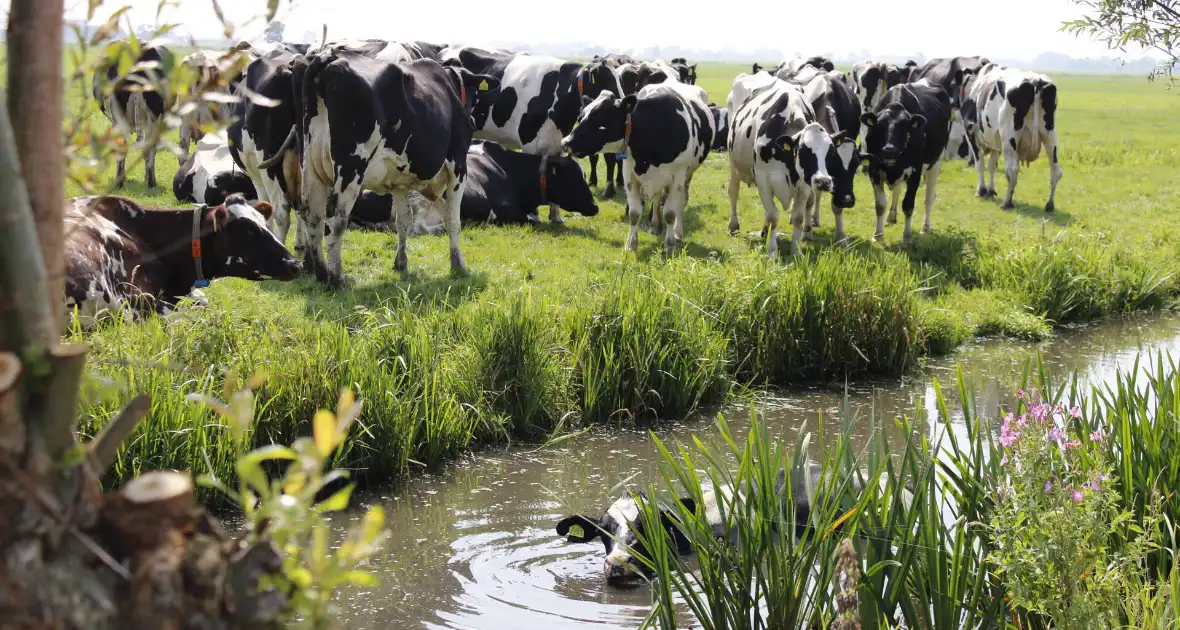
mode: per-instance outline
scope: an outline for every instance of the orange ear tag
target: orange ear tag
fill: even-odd
[[[201,258],[202,255],[201,244],[200,240],[191,240],[191,250],[193,258]]]

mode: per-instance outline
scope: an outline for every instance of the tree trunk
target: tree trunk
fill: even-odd
[[[8,26],[8,106],[0,102],[0,629],[103,629],[250,630],[272,626],[286,603],[286,594],[273,588],[259,592],[259,581],[282,570],[279,551],[267,543],[249,546],[227,538],[215,520],[193,503],[192,481],[182,473],[148,473],[118,493],[103,495],[97,479],[122,442],[150,409],[150,400],[139,396],[90,444],[80,450],[74,430],[87,346],[60,343],[64,305],[63,195],[64,189],[62,39],[62,0],[12,0]]]
[[[47,285],[42,294],[51,297],[52,320],[42,323],[38,340],[47,345],[60,334],[63,317],[60,296],[64,294],[63,210],[64,192],[63,133],[62,129],[64,98],[63,63],[63,0],[12,0],[7,29],[8,55],[8,105],[28,194],[36,223],[40,247],[47,275]]]

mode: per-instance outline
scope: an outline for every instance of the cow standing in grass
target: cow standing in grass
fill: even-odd
[[[671,254],[683,241],[683,224],[692,178],[709,153],[714,134],[713,117],[708,107],[707,93],[701,88],[670,80],[642,88],[636,95],[619,98],[606,90],[584,108],[575,128],[561,143],[563,149],[578,157],[605,150],[626,153],[623,165],[630,227],[625,250],[636,251],[638,243],[638,224],[647,200],[652,200],[653,230],[658,232],[660,220],[665,224],[664,253]]]
[[[730,172],[728,190],[730,205],[729,232],[735,235],[739,229],[737,207],[741,184],[756,186],[765,212],[762,234],[766,238],[768,256],[774,261],[778,257],[777,236],[779,213],[776,199],[789,214],[793,229],[791,252],[797,254],[807,218],[808,202],[813,191],[831,191],[834,184],[827,165],[839,159],[836,143],[826,129],[816,121],[816,116],[800,87],[763,73],[753,75],[739,74],[726,100],[732,117],[729,138]]]
[[[144,171],[145,182],[148,188],[157,188],[156,157],[164,127],[164,115],[174,101],[169,90],[167,78],[175,54],[165,45],[153,42],[141,44],[140,53],[125,76],[119,76],[118,63],[119,57],[132,55],[130,45],[124,41],[112,44],[116,49],[107,64],[97,69],[93,78],[92,92],[104,115],[125,134],[134,134],[137,141],[148,140],[143,149]],[[126,180],[125,166],[126,154],[119,154],[116,166],[116,187],[122,188]]]
[[[918,188],[924,173],[926,178],[925,215],[922,232],[930,232],[930,221],[943,154],[948,140],[951,121],[951,102],[945,90],[924,80],[911,84],[902,84],[889,89],[875,111],[862,114],[862,121],[868,128],[862,153],[868,161],[868,173],[874,189],[877,218],[875,240],[883,243],[887,186],[892,194],[888,220],[895,224],[898,199],[903,185],[905,190],[902,208],[905,215],[904,240],[908,242],[912,235],[911,220]]]
[[[592,61],[603,63],[613,71],[619,81],[619,87],[623,97],[638,92],[638,73],[633,69],[637,67],[637,61],[628,55],[611,53],[603,56],[596,55]],[[607,153],[603,155],[604,167],[606,171],[606,185],[603,192],[605,198],[613,198],[616,193],[616,185],[621,188],[623,184],[623,177],[621,168],[616,169],[618,158],[614,153]],[[589,184],[593,187],[598,185],[597,169],[598,153],[589,156]],[[626,72],[633,78],[625,84],[623,80]]]
[[[1062,176],[1062,169],[1058,160],[1056,121],[1057,88],[1050,78],[1042,74],[988,64],[977,73],[970,73],[962,88],[961,111],[968,130],[972,133],[972,142],[981,152],[975,164],[979,175],[977,194],[982,197],[995,196],[995,175],[1000,155],[1004,157],[1008,188],[1001,207],[1007,209],[1013,208],[1013,197],[1021,163],[1029,164],[1040,156],[1042,146],[1050,162],[1050,195],[1044,207],[1046,213],[1054,211],[1056,187]],[[989,177],[985,186],[984,156],[988,158]]]

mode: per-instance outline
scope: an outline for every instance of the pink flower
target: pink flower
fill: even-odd
[[[1083,501],[1084,496],[1081,490],[1073,490],[1071,494],[1072,500],[1076,503]]]
[[[1024,390],[1022,389],[1021,389],[1017,391],[1017,395],[1019,399],[1024,400],[1026,395]]]
[[[1101,485],[1100,481],[1097,477],[1093,477],[1083,486],[1089,489],[1096,492],[1100,490]]]
[[[1081,446],[1081,441],[1073,441],[1066,442],[1062,445],[1067,449]]]
[[[1005,455],[1003,455],[1000,461],[1000,465],[1002,466],[1006,466],[1008,462],[1008,457],[1005,453]]]
[[[1073,406],[1070,410],[1071,417],[1076,419],[1082,417],[1082,410],[1080,406]]]
[[[1054,427],[1050,429],[1048,436],[1049,439],[1059,444],[1063,441],[1064,437],[1062,432],[1059,427],[1054,426]]]
[[[1090,434],[1091,441],[1096,442],[1101,442],[1105,437],[1104,433],[1102,429],[1097,429]]]
[[[1044,486],[1044,491],[1046,494],[1050,492],[1052,490],[1053,484],[1052,480],[1047,480]]]

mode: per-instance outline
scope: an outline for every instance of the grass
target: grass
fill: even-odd
[[[112,485],[147,467],[230,471],[233,453],[224,429],[184,396],[192,392],[221,389],[222,375],[264,368],[271,378],[260,394],[256,443],[283,442],[308,433],[313,410],[333,405],[340,387],[356,387],[366,409],[337,465],[357,469],[361,480],[388,483],[479,444],[538,439],[588,422],[645,423],[680,416],[696,406],[721,402],[735,389],[875,375],[896,375],[920,365],[923,355],[947,353],[972,338],[993,334],[1040,341],[1060,325],[1126,311],[1170,307],[1178,296],[1180,186],[1174,94],[1138,78],[1060,76],[1060,156],[1065,172],[1052,216],[1040,210],[1049,189],[1046,161],[1022,169],[1015,211],[975,197],[974,173],[960,160],[944,167],[931,232],[903,246],[898,225],[887,227],[884,247],[869,242],[874,222],[871,189],[863,176],[856,181],[857,207],[845,213],[851,243],[834,245],[830,210],[799,260],[767,261],[758,239],[728,236],[727,156],[712,155],[695,177],[686,218],[684,255],[664,261],[658,239],[643,233],[637,255],[623,255],[622,199],[603,200],[597,218],[568,217],[566,226],[465,227],[461,243],[472,274],[451,278],[445,238],[426,236],[410,239],[408,274],[393,273],[394,235],[351,229],[343,245],[348,287],[334,293],[305,278],[289,283],[218,280],[207,291],[210,307],[134,325],[114,323],[70,336],[89,343],[104,387],[82,414],[83,433],[97,432],[122,401],[143,390],[153,396],[152,414],[107,478]],[[126,194],[148,205],[176,206],[170,187],[177,159],[163,152],[156,167],[163,190],[147,191],[134,155],[129,161]],[[698,82],[723,104],[731,80],[746,64],[701,64]],[[747,231],[760,227],[762,212],[753,190],[745,190],[738,207]],[[71,182],[68,194],[84,193]]]

